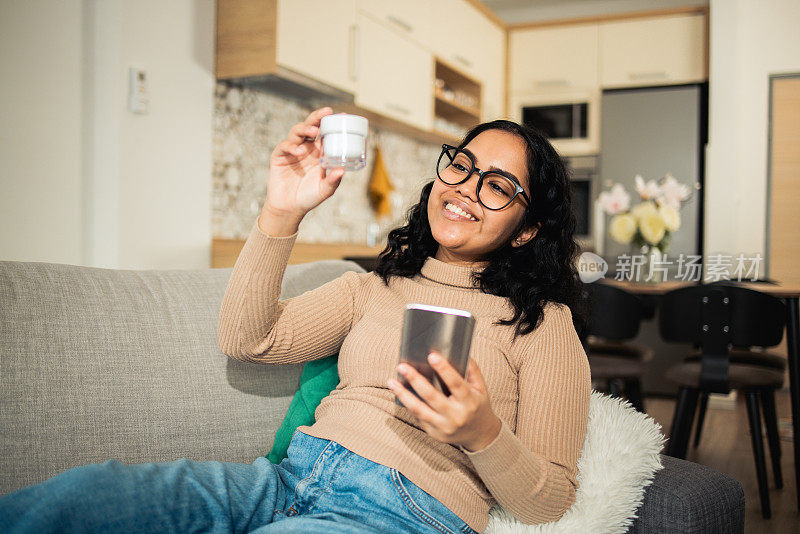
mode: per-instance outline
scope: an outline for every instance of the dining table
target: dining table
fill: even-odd
[[[783,301],[786,306],[786,327],[787,359],[789,375],[791,414],[792,418],[793,440],[797,507],[800,512],[800,444],[797,438],[800,434],[800,284],[775,282],[770,283],[730,280],[738,286],[747,288],[771,295]],[[669,280],[652,283],[637,282],[630,280],[621,280],[611,277],[600,278],[599,282],[610,284],[640,296],[658,297],[670,291],[691,285],[697,285],[699,281]]]

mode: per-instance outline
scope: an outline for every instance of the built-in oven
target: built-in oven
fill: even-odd
[[[597,214],[595,204],[595,200],[599,194],[598,175],[598,162],[596,156],[573,156],[563,158],[570,172],[570,182],[572,197],[573,210],[576,220],[576,226],[575,237],[582,251],[597,251],[598,246],[602,247],[601,236],[596,235],[597,231],[602,230],[601,226],[596,221]]]
[[[531,126],[545,134],[561,156],[577,156],[599,154],[599,111],[600,93],[595,91],[564,93],[565,94],[540,94],[518,95],[512,97],[511,108],[516,115],[515,120]]]

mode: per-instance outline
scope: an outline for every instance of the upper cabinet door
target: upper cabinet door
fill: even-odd
[[[277,61],[280,65],[353,94],[356,85],[353,71],[354,51],[353,44],[356,19],[356,0],[279,0],[278,5],[277,44]]]
[[[358,0],[358,10],[368,14],[385,25],[426,48],[431,48],[431,35],[436,29],[431,18],[431,0]]]
[[[483,55],[478,57],[477,65],[478,69],[477,77],[482,83],[482,120],[487,121],[506,117],[505,110],[506,80],[506,46],[505,31],[492,24],[487,30],[498,33],[495,37],[486,41]]]
[[[481,83],[482,87],[482,120],[489,120],[504,116],[505,82],[506,32],[475,7],[465,0],[436,0],[431,3],[431,18],[434,28],[431,37],[433,53],[459,71]]]
[[[494,24],[466,0],[437,0],[431,3],[431,17],[435,29],[431,37],[432,49],[435,54],[465,74],[476,78],[480,77],[479,63],[482,63],[482,57],[488,53],[486,48],[495,49],[499,33],[493,30]],[[498,61],[499,57],[493,57],[493,61]],[[504,33],[501,29],[500,34]]]
[[[581,24],[572,26],[518,30],[510,31],[509,44],[510,94],[527,93],[561,93],[598,87],[598,24]]]
[[[660,17],[651,19],[638,19],[627,21],[600,23],[600,61],[601,83],[604,88],[678,84],[707,80],[706,61],[706,16],[702,14],[692,14]]]
[[[419,45],[391,31],[369,17],[358,12],[357,17],[358,30],[356,56],[356,69],[357,75],[355,104],[425,130],[431,130],[433,125],[433,94],[434,64],[432,55]]]

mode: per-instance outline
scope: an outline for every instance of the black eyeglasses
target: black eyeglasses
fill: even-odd
[[[437,164],[437,177],[447,185],[457,185],[468,180],[473,173],[478,173],[477,195],[478,201],[486,208],[492,210],[500,210],[509,205],[520,193],[530,206],[530,200],[521,185],[512,177],[501,171],[482,171],[476,167],[473,157],[469,153],[444,143]]]

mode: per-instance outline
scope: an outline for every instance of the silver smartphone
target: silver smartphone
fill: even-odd
[[[435,351],[448,361],[463,377],[466,373],[475,320],[470,312],[463,310],[419,304],[408,304],[405,309],[399,358],[399,362],[406,362],[428,379],[431,384],[447,395],[451,394],[447,386],[438,379],[438,375],[429,364],[427,359],[430,352]],[[416,394],[405,378],[398,374],[398,379],[403,386]],[[395,400],[398,405],[403,406],[396,396]]]

